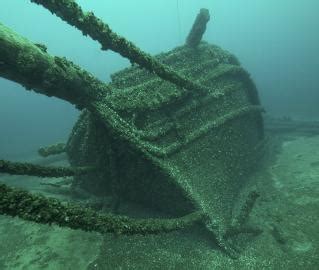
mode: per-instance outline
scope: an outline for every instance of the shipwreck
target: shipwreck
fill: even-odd
[[[136,234],[160,234],[195,226],[201,226],[222,251],[234,258],[238,252],[232,248],[229,239],[238,234],[247,233],[257,235],[262,231],[258,228],[246,225],[250,213],[258,196],[258,191],[252,188],[246,195],[244,200],[239,200],[247,178],[263,156],[264,139],[262,111],[256,87],[249,74],[241,66],[235,56],[217,46],[201,40],[210,17],[207,9],[201,9],[186,40],[185,44],[170,51],[153,56],[142,51],[131,42],[113,32],[110,27],[91,12],[84,12],[73,0],[33,0],[79,30],[85,35],[100,43],[102,50],[111,50],[130,60],[132,66],[113,74],[111,83],[107,84],[65,58],[50,55],[43,44],[35,44],[0,23],[0,76],[21,84],[26,89],[65,100],[74,105],[82,112],[71,133],[67,142],[40,149],[39,153],[44,156],[66,152],[71,166],[67,167],[52,167],[4,160],[0,160],[0,172],[4,173],[48,177],[73,176],[73,186],[98,196],[110,196],[114,202],[112,211],[107,213],[75,205],[65,205],[57,200],[0,184],[0,213],[40,223],[60,225],[76,229],[129,235]],[[119,215],[116,209],[123,200],[163,212],[165,217],[139,217]]]

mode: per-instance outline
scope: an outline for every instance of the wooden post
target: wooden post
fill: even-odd
[[[210,19],[210,17],[208,9],[206,9],[202,8],[197,16],[189,34],[187,37],[186,41],[186,45],[190,46],[191,47],[196,48],[200,42],[204,33],[206,29],[206,25],[207,23]]]

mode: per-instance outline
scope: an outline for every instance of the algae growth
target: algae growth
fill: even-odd
[[[53,96],[68,101],[82,111],[66,143],[61,143],[39,149],[39,154],[44,157],[66,153],[67,163],[60,167],[1,160],[0,172],[9,174],[48,177],[72,177],[67,190],[74,197],[62,196],[62,201],[12,187],[8,181],[0,186],[0,213],[43,224],[51,224],[102,234],[94,237],[101,243],[100,254],[88,265],[88,269],[112,269],[120,264],[129,269],[139,269],[154,266],[169,270],[170,265],[182,269],[212,269],[218,265],[242,266],[245,261],[251,265],[265,264],[263,255],[248,257],[247,252],[255,246],[259,253],[258,242],[271,237],[280,245],[286,245],[286,238],[280,227],[264,218],[256,218],[265,189],[250,177],[267,151],[262,115],[263,109],[260,104],[256,87],[249,75],[241,66],[235,56],[217,46],[201,41],[209,16],[208,10],[202,9],[198,15],[185,44],[170,51],[153,57],[139,49],[136,45],[115,33],[91,12],[84,12],[75,1],[67,0],[44,1],[33,0],[101,44],[103,50],[112,50],[129,59],[133,66],[113,74],[111,84],[106,84],[65,58],[50,55],[43,44],[33,43],[0,23],[0,75],[44,95]],[[41,186],[60,188],[65,187],[65,182],[54,182],[46,177]],[[191,249],[192,257],[181,259]],[[36,260],[23,265],[39,265]]]

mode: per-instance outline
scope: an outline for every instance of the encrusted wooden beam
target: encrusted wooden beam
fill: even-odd
[[[44,166],[28,163],[17,162],[13,162],[5,160],[0,160],[0,173],[5,173],[15,175],[25,175],[43,177],[55,177],[72,176],[80,174],[85,174],[96,169],[92,167],[62,167]]]
[[[102,214],[87,208],[70,204],[63,204],[56,199],[52,198],[47,198],[42,195],[32,194],[26,191],[15,188],[11,188],[4,184],[0,184],[0,214],[5,214],[11,216],[16,216],[31,221],[44,224],[55,224],[64,227],[68,227],[74,229],[80,229],[86,231],[93,231],[101,233],[113,233],[129,235],[136,234],[156,234],[184,229],[192,226],[198,223],[205,222],[206,216],[201,212],[197,211],[189,214],[182,217],[166,219],[155,218],[143,219],[136,219],[118,215],[108,214]]]
[[[89,73],[65,58],[54,57],[47,53],[46,49],[43,45],[35,44],[11,30],[7,27],[0,23],[0,76],[23,85],[27,90],[31,89],[39,93],[49,96],[53,96],[67,101],[75,105],[79,108],[87,107],[93,100],[100,100],[105,95],[110,92],[109,86],[97,79]]]
[[[47,157],[51,155],[57,155],[66,152],[66,144],[64,143],[58,143],[44,147],[39,148],[38,150],[38,154],[43,157]]]
[[[132,63],[136,63],[142,67],[156,74],[161,78],[188,90],[203,93],[201,94],[207,93],[207,88],[187,78],[176,72],[169,67],[159,62],[149,54],[144,52],[131,42],[113,32],[109,26],[91,12],[85,13],[77,3],[73,0],[32,0],[30,1],[41,5],[71,25],[79,29],[85,36],[88,35],[94,40],[98,41],[101,45],[101,50],[111,50],[130,60]]]
[[[206,27],[207,24],[210,19],[210,17],[208,9],[206,9],[202,8],[197,16],[189,34],[187,37],[186,42],[187,45],[191,47],[196,48],[199,44],[201,40],[204,33],[205,33]]]

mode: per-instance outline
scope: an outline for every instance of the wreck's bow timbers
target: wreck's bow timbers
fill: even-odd
[[[102,49],[111,49],[139,65],[127,68],[112,75],[112,82],[107,85],[64,58],[51,57],[42,46],[34,45],[0,24],[0,75],[49,96],[55,96],[68,101],[80,108],[85,108],[74,127],[67,143],[62,150],[67,152],[72,166],[79,168],[86,167],[97,168],[75,176],[75,184],[88,191],[98,195],[110,195],[158,209],[174,216],[184,216],[192,212],[205,214],[196,216],[214,235],[220,245],[227,250],[223,240],[232,223],[232,210],[245,180],[251,169],[259,158],[263,141],[263,126],[259,101],[256,88],[248,73],[241,67],[236,57],[216,46],[200,41],[209,19],[208,10],[201,9],[185,45],[153,57],[143,52],[133,44],[118,36],[105,24],[91,13],[84,13],[74,1],[66,0],[45,1],[32,0],[41,5],[102,44]],[[252,198],[244,209],[250,212],[256,196],[248,196]],[[239,220],[243,223],[247,218],[249,213],[241,213]],[[55,88],[56,83],[60,89]]]

